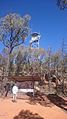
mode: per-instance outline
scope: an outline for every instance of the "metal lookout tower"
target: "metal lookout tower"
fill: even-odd
[[[30,47],[33,48],[39,48],[39,43],[40,37],[41,37],[39,33],[33,33],[31,34]]]

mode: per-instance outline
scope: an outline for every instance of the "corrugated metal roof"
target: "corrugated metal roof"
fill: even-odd
[[[22,82],[27,81],[40,81],[41,78],[37,75],[38,76],[15,76],[7,77],[10,79],[14,81]]]

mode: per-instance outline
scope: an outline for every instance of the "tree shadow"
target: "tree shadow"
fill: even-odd
[[[31,95],[29,95],[29,100],[26,102],[32,105],[34,105],[38,103],[39,104],[43,106],[49,107],[53,106],[52,105],[51,101],[47,98],[47,96],[40,93],[36,93],[34,97]]]
[[[13,118],[14,119],[44,119],[44,118],[40,116],[36,113],[34,114],[28,110],[21,110],[18,115]]]
[[[67,100],[65,100],[61,97],[56,94],[49,94],[47,97],[52,103],[61,108],[65,110],[66,112],[67,110]]]

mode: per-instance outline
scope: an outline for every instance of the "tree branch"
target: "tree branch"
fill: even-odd
[[[13,48],[22,44],[23,43],[25,42],[23,40],[22,42],[17,44],[13,46]]]

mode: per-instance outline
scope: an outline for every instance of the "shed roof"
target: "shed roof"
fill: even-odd
[[[8,78],[11,79],[13,81],[21,82],[28,81],[40,81],[41,78],[37,75],[38,76],[33,75],[35,76],[12,76]]]

